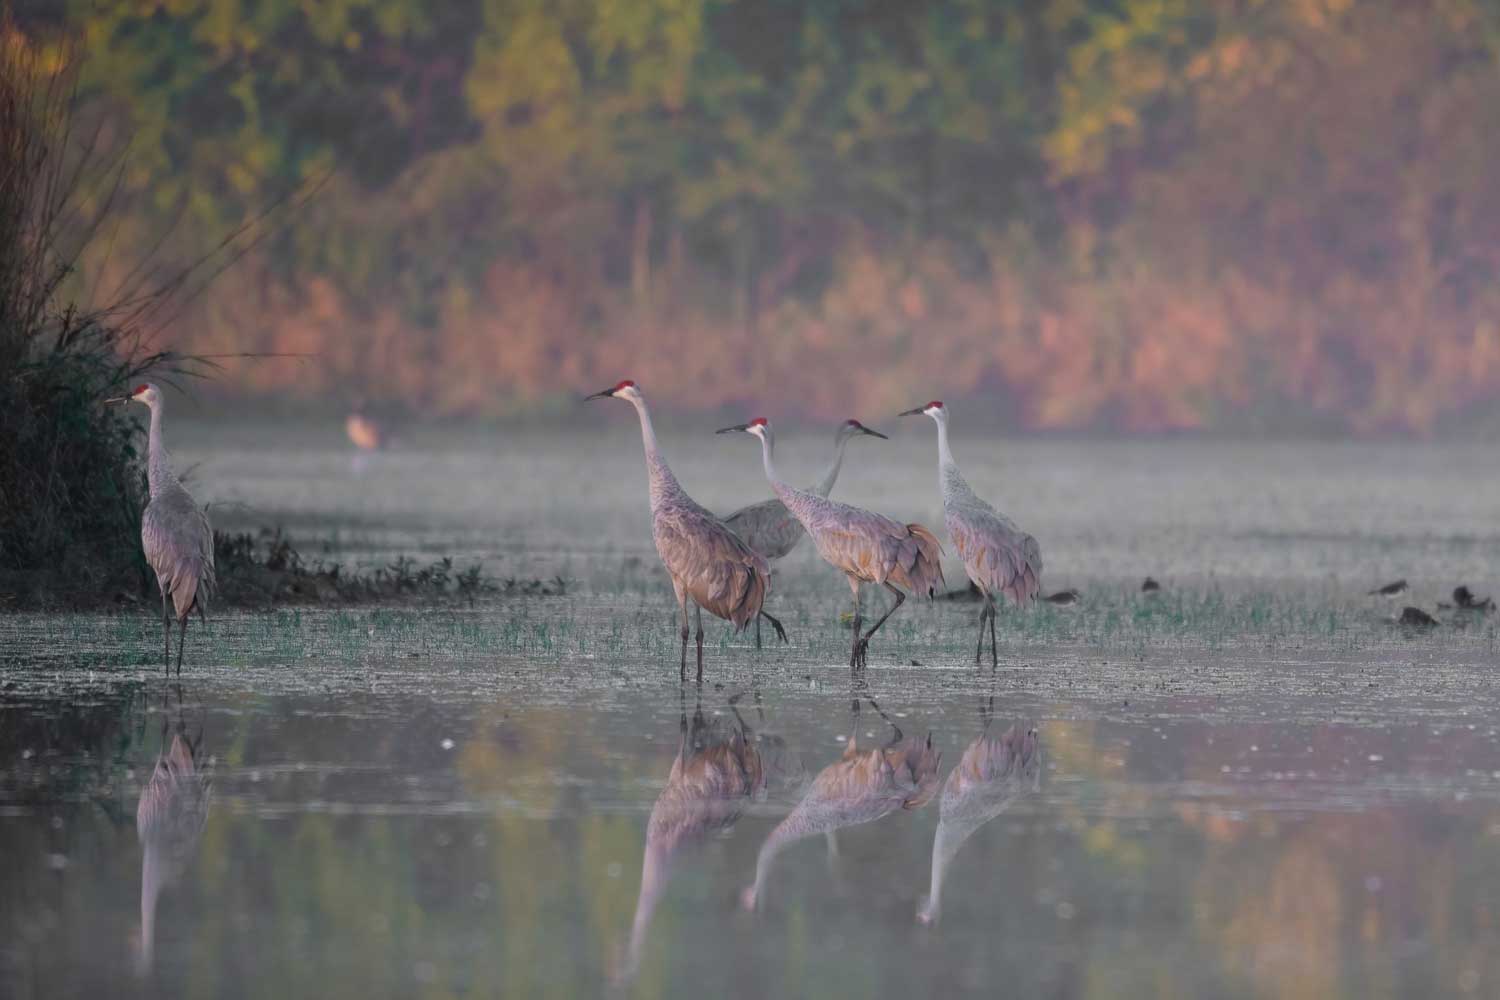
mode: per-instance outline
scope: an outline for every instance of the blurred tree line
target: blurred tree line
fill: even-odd
[[[1488,170],[1500,152],[1500,9],[1484,0],[803,0],[72,0],[18,8],[21,25],[39,39],[69,33],[83,51],[83,105],[127,157],[116,233],[93,254],[86,278],[106,288],[151,251],[188,261],[286,194],[322,184],[170,333],[181,349],[317,352],[312,365],[258,365],[236,374],[250,391],[356,392],[437,412],[496,411],[630,375],[665,402],[694,409],[753,402],[825,418],[873,412],[933,396],[974,397],[1027,426],[1195,427],[1264,421],[1426,431],[1472,411],[1500,385],[1500,190]]]

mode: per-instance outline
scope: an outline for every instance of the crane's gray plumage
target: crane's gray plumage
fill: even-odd
[[[925,738],[905,737],[895,726],[893,739],[884,747],[860,750],[853,732],[840,759],[821,770],[793,811],[773,829],[759,850],[754,883],[743,891],[741,901],[744,908],[753,910],[761,901],[774,858],[793,842],[821,833],[830,835],[840,828],[875,821],[898,810],[914,810],[925,804],[936,791],[941,752],[933,747],[930,732]]]
[[[770,561],[775,561],[789,554],[805,535],[802,525],[779,498],[771,498],[739,509],[722,519],[744,541]],[[829,497],[840,472],[848,442],[859,435],[884,436],[865,427],[856,420],[850,419],[840,425],[836,433],[834,458],[821,481],[807,490],[824,498]]]
[[[948,445],[947,409],[939,400],[905,412],[901,416],[926,414],[938,424],[939,486],[943,502],[945,526],[972,582],[983,592],[986,602],[979,619],[980,638],[976,656],[977,664],[982,651],[984,627],[989,622],[993,666],[998,658],[994,629],[995,596],[1002,593],[1018,605],[1027,605],[1039,596],[1043,563],[1038,541],[974,493],[960,473]]]
[[[205,621],[208,604],[216,586],[213,533],[208,517],[176,477],[163,442],[162,427],[164,404],[161,391],[150,382],[137,387],[129,396],[107,401],[113,403],[139,401],[150,408],[147,475],[150,499],[142,515],[142,542],[145,559],[156,575],[162,597],[165,656],[170,669],[170,634],[169,599],[180,625],[178,673],[181,669],[187,619],[195,607]]]
[[[788,486],[774,469],[774,436],[768,421],[758,417],[750,423],[722,429],[719,433],[743,431],[758,437],[762,444],[764,469],[774,491],[807,532],[823,559],[846,574],[855,600],[855,618],[851,666],[862,666],[869,639],[906,599],[900,587],[929,597],[942,585],[941,546],[930,530],[917,523],[903,524],[885,516]],[[863,637],[859,631],[861,623],[859,587],[862,582],[883,585],[895,596],[893,605]]]
[[[645,400],[633,382],[626,380],[587,399],[611,397],[628,400],[638,413],[645,450],[654,543],[671,579],[683,618],[681,676],[685,680],[687,643],[689,635],[688,602],[732,623],[738,633],[763,613],[784,640],[782,625],[762,610],[770,579],[769,564],[709,511],[698,504],[680,487],[659,450]],[[697,680],[702,681],[703,635],[700,612],[697,619]]]
[[[772,563],[789,554],[806,534],[801,522],[789,511],[781,499],[773,497],[741,508],[725,517],[723,522],[753,549]],[[834,457],[822,480],[808,489],[825,499],[829,496],[840,472],[848,442],[856,436],[867,435],[884,438],[883,434],[866,428],[858,420],[848,419],[836,431]],[[756,624],[756,643],[760,645],[759,620]]]
[[[940,805],[940,818],[933,845],[930,891],[918,910],[918,919],[929,924],[937,921],[941,908],[941,889],[951,862],[961,846],[975,831],[1007,809],[1021,794],[1038,789],[1040,783],[1041,753],[1036,730],[1028,725],[1015,724],[998,737],[990,733],[991,720],[986,713],[983,730],[967,748],[944,784]]]
[[[198,767],[197,750],[181,732],[174,734],[169,748],[159,753],[152,773],[139,799],[136,819],[138,836],[143,848],[140,904],[142,925],[138,969],[143,972],[150,968],[154,946],[155,911],[161,891],[182,877],[196,850],[207,819],[211,796],[211,781],[207,772]]]

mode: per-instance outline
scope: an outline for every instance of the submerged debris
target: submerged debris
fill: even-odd
[[[342,564],[321,558],[305,559],[280,529],[263,529],[257,533],[215,532],[215,555],[221,597],[229,604],[306,603],[344,603],[405,598],[446,600],[456,598],[472,602],[480,595],[558,596],[566,592],[567,583],[559,577],[551,581],[509,579],[498,581],[484,573],[480,563],[458,571],[450,557],[443,557],[425,565],[403,555],[388,565],[366,572],[349,571]]]
[[[1452,592],[1453,604],[1460,610],[1487,613],[1495,608],[1495,601],[1490,598],[1477,598],[1466,585],[1461,585]]]
[[[1420,627],[1426,628],[1436,626],[1440,624],[1439,620],[1420,608],[1412,606],[1405,606],[1396,623],[1403,626]]]
[[[1161,589],[1161,585],[1153,577],[1147,576],[1143,582],[1140,589],[1142,593],[1158,593]]]
[[[1058,606],[1071,606],[1077,604],[1081,599],[1081,595],[1078,590],[1070,588],[1042,597],[1043,601]]]
[[[1403,578],[1386,584],[1368,592],[1368,596],[1372,596],[1395,597],[1405,593],[1408,589],[1407,581]]]

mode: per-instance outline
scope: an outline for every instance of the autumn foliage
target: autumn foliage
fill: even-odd
[[[174,221],[166,251],[189,256],[284,192],[327,181],[316,197],[166,334],[183,350],[312,353],[310,363],[237,368],[233,383],[247,393],[356,394],[440,413],[497,413],[631,375],[671,406],[710,409],[752,400],[768,410],[828,418],[906,406],[917,397],[977,398],[1026,427],[1195,428],[1292,418],[1358,430],[1429,430],[1481,406],[1500,385],[1500,75],[1500,16],[1479,0],[1074,0],[1045,4],[936,0],[783,4],[673,0],[555,3],[358,0],[318,3],[85,4],[34,31],[75,31],[89,50],[83,99],[131,136],[131,225],[92,274],[103,282]]]

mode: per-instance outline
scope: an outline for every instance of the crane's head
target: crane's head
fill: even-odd
[[[151,383],[142,383],[125,396],[111,398],[104,400],[104,404],[122,404],[134,401],[153,407],[160,403],[162,396],[161,392],[157,386]]]
[[[736,425],[720,429],[715,433],[722,434],[736,432],[746,432],[766,441],[771,433],[771,426],[765,417],[758,417],[745,424]]]
[[[641,395],[634,381],[626,379],[609,388],[585,397],[585,401],[601,398],[612,397],[635,401],[642,399]]]
[[[886,435],[865,426],[855,419],[849,419],[842,424],[837,436],[841,440],[861,435],[868,435],[883,439],[888,439]]]
[[[898,416],[919,415],[927,415],[936,420],[941,420],[947,417],[946,407],[942,401],[934,400],[920,407],[901,412]]]

